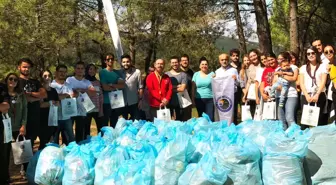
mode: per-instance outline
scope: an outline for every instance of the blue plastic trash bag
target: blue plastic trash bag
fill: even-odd
[[[115,180],[116,184],[133,185],[150,185],[154,184],[154,163],[155,159],[153,158],[153,159],[148,161],[134,160],[129,160],[122,164],[118,170],[116,177],[115,175]]]
[[[136,135],[138,131],[134,126],[130,125],[125,127],[124,128],[122,132],[121,132],[119,137],[116,140],[117,144],[123,146],[128,146],[134,143],[135,143],[136,139]]]
[[[185,170],[188,160],[188,156],[193,154],[195,149],[192,145],[190,141],[190,136],[181,132],[177,132],[174,140],[168,143],[168,144],[158,155],[155,161],[155,185],[176,185],[180,176]]]
[[[272,136],[266,143],[263,160],[262,166],[263,180],[265,185],[289,185],[293,184],[300,185],[306,185],[306,180],[303,167],[303,159],[307,153],[308,149],[308,140],[310,136],[310,132],[307,132],[306,135],[297,135],[295,139],[288,137],[282,133],[277,133]]]
[[[28,182],[31,185],[37,185],[34,180],[35,180],[35,173],[37,164],[41,151],[40,149],[39,151],[37,151],[31,159],[28,164],[27,171],[26,173]]]
[[[228,184],[243,185],[251,184],[256,185],[262,185],[260,166],[261,153],[257,146],[252,142],[244,137],[238,134],[234,135],[232,133],[228,141],[223,141],[218,148],[216,152],[217,161],[226,168],[230,170],[227,181]]]
[[[35,173],[35,183],[39,184],[48,185],[61,185],[62,183],[63,176],[64,172],[64,153],[63,149],[59,148],[59,146],[55,144],[52,144],[43,149],[38,160]]]
[[[139,130],[145,125],[146,121],[147,120],[135,120],[132,125]]]
[[[141,142],[137,142],[133,144],[128,147],[127,148],[128,154],[130,158],[130,159],[135,160],[149,160],[147,159],[154,160],[157,156],[158,154],[154,146],[150,145],[147,141],[143,141]]]
[[[106,126],[104,127],[102,127],[101,130],[102,134],[100,135],[103,135],[103,138],[106,144],[112,143],[116,138],[116,134],[114,129],[112,127]]]
[[[106,180],[107,179],[114,176],[120,166],[127,160],[129,160],[129,157],[127,151],[124,147],[113,145],[108,145],[100,154],[96,162],[95,169],[95,179],[94,184],[97,185],[103,185]]]
[[[62,185],[74,185],[72,184],[81,185],[90,185],[94,183],[94,171],[95,159],[93,155],[89,149],[82,145],[78,145],[74,142],[72,142],[64,149],[69,151],[65,158],[64,171],[64,176],[62,181]]]
[[[153,123],[156,127],[158,129],[158,133],[161,134],[161,133],[166,127],[168,125],[165,121],[157,119],[158,118],[154,118],[154,122]]]
[[[211,140],[210,142],[211,137],[211,133],[209,132],[203,132],[201,131],[194,135],[193,136],[191,140],[192,145],[195,147],[195,150],[190,160],[191,163],[198,163],[204,154],[210,151],[211,151]]]
[[[158,135],[158,130],[155,125],[150,122],[145,123],[144,125],[139,131],[136,136],[136,138],[138,141],[143,140],[150,140],[152,136]]]
[[[226,182],[229,169],[227,169],[219,163],[210,151],[203,156],[199,162],[199,163],[195,164],[195,163],[188,165],[186,170],[180,177],[178,183],[178,185],[201,185],[205,184],[218,185],[222,185]]]
[[[85,147],[89,150],[91,151],[95,158],[98,158],[99,155],[103,150],[106,146],[105,143],[104,139],[99,135],[98,136],[94,136],[89,138],[89,143],[83,145],[83,147]]]
[[[204,113],[203,113],[202,117],[197,118],[196,124],[195,124],[194,128],[194,132],[195,134],[201,131],[208,132],[208,131],[212,131],[223,128],[227,127],[227,121],[213,122],[210,120],[209,116]]]
[[[119,118],[119,119],[116,125],[114,131],[115,129],[115,136],[118,137],[120,136],[123,131],[126,127],[131,126],[135,128],[132,124],[133,122],[130,120],[126,120],[123,118]]]
[[[313,184],[324,185],[332,185],[336,184],[336,152],[335,148],[336,144],[336,128],[335,124],[331,124],[326,126],[321,126],[315,127],[311,129],[312,136],[309,141],[308,147],[309,151],[306,157],[307,165],[312,178]]]

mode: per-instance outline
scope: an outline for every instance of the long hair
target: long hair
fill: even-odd
[[[96,65],[91,63],[92,64],[88,64],[85,69],[85,79],[89,80],[90,81],[95,81],[96,79],[96,77],[95,76],[91,76],[89,75],[89,71],[90,67],[94,67],[97,71],[97,69]]]
[[[40,81],[43,85],[44,82],[43,75],[46,71],[47,72],[50,74],[51,82],[54,78],[53,73],[48,69],[44,70],[42,70],[39,77],[40,79]]]
[[[8,90],[8,80],[10,76],[14,76],[18,79],[16,80],[19,80],[19,76],[15,73],[9,73],[5,78],[6,89]],[[15,92],[19,94],[23,93],[22,92],[22,90],[19,85],[19,81],[17,81],[17,84],[15,88],[14,89]]]
[[[321,62],[322,64],[320,56],[318,53],[318,51],[316,47],[312,46],[311,46],[309,47],[305,50],[306,52],[305,51],[306,66],[306,70],[310,77],[311,75],[311,77],[315,74],[311,74],[311,68],[310,64],[309,66],[310,62],[308,59],[307,53],[308,49],[313,50],[315,53],[316,59],[316,63],[317,63],[315,71],[316,70],[320,67]]]

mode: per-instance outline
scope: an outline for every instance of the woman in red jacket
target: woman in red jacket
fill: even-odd
[[[161,109],[159,108],[167,106],[171,98],[172,94],[172,86],[170,78],[168,75],[164,74],[164,70],[165,62],[163,59],[159,59],[155,61],[154,66],[155,71],[148,75],[148,76],[146,80],[146,84],[149,94],[149,101],[151,116],[151,120],[153,121],[155,116],[156,118],[157,116],[157,110]]]

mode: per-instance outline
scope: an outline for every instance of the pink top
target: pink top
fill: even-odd
[[[96,95],[94,96],[90,96],[90,98],[93,103],[96,107],[93,111],[94,112],[99,112],[99,117],[103,116],[103,94],[102,87],[100,81],[96,80],[95,81],[91,81],[92,84],[96,90]]]

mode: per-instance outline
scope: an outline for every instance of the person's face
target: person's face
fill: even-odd
[[[276,67],[277,65],[276,59],[272,57],[267,57],[268,65],[271,67]]]
[[[199,66],[201,71],[206,72],[208,71],[208,62],[206,61],[201,61],[200,66]]]
[[[291,59],[290,63],[294,65],[296,65],[296,59],[294,55],[291,55]]]
[[[85,71],[85,67],[82,65],[76,65],[75,70],[75,74],[78,76],[84,76]]]
[[[232,55],[230,57],[233,62],[237,63],[239,61],[239,57],[238,53],[232,53]]]
[[[262,55],[261,57],[261,61],[267,68],[269,66],[268,61],[266,56]]]
[[[105,62],[108,67],[113,68],[114,59],[113,56],[107,55],[109,56],[106,56]]]
[[[48,71],[45,71],[42,75],[42,80],[43,78],[44,82],[50,82],[52,79],[52,75],[51,77],[52,73],[51,75]]]
[[[323,52],[323,46],[321,42],[321,40],[317,40],[313,42],[312,45],[317,48],[318,52],[321,53]]]
[[[16,88],[14,87],[16,87],[18,82],[18,78],[14,75],[10,75],[8,78],[7,83],[8,87]]]
[[[122,67],[125,69],[123,70],[127,70],[130,69],[132,65],[130,59],[128,58],[123,58],[122,61]]]
[[[259,60],[258,62],[258,56],[255,52],[251,52],[249,55],[250,62],[256,65],[258,65]]]
[[[286,60],[282,60],[282,62],[280,64],[281,68],[284,69],[289,69],[290,65],[290,62]],[[279,59],[279,58],[278,57],[278,59]]]
[[[176,59],[171,59],[170,64],[172,69],[174,70],[178,70],[180,66],[179,63],[180,62]]]
[[[31,67],[32,66],[28,63],[24,62],[22,62],[18,68],[20,72],[20,74],[24,75],[25,76],[29,76],[30,71]]]
[[[93,76],[97,75],[96,74],[96,68],[94,66],[90,66],[88,71],[88,75]]]
[[[187,57],[181,57],[180,65],[184,68],[188,68],[189,66],[189,62]]]
[[[314,50],[310,49],[308,49],[306,53],[307,55],[308,60],[312,62],[312,61],[316,61],[316,52],[315,54]]]
[[[60,68],[57,72],[56,70],[56,75],[57,79],[61,80],[65,80],[67,75],[67,69],[63,68]]]
[[[334,50],[331,46],[327,46],[324,48],[324,52],[325,56],[330,60],[328,61],[332,61],[333,60],[335,51]]]
[[[228,66],[229,64],[229,56],[224,54],[219,56],[219,61],[222,67],[224,67],[224,68]]]
[[[250,61],[248,57],[244,57],[243,60],[244,65],[247,66],[249,65]]]
[[[162,60],[160,59],[156,61],[154,67],[156,71],[160,73],[163,72],[165,66],[165,62]]]

